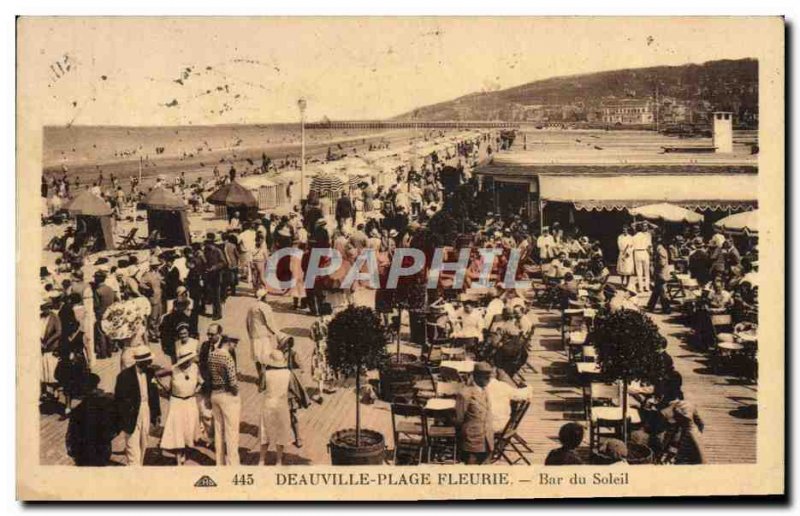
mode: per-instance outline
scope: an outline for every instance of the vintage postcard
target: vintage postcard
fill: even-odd
[[[20,17],[17,22],[17,497],[22,500],[420,500],[779,495],[785,490],[784,381],[784,20],[779,17],[320,18],[310,17]]]

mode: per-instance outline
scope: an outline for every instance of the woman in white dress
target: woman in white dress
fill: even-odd
[[[617,266],[617,273],[621,278],[622,283],[625,287],[629,285],[630,279],[634,272],[633,245],[633,239],[632,232],[629,226],[625,225],[621,234],[618,238],[618,244],[619,252]]]
[[[178,359],[170,371],[165,371],[157,376],[171,374],[171,379],[169,407],[159,448],[169,450],[175,453],[177,465],[183,465],[185,461],[185,453],[188,448],[193,448],[199,434],[199,411],[196,396],[202,384],[202,378],[195,360],[197,356],[196,352],[188,350],[178,355]]]
[[[266,387],[263,393],[263,401],[260,419],[260,464],[266,465],[267,450],[273,445],[276,450],[276,465],[281,465],[283,460],[283,452],[285,445],[291,441],[291,426],[289,400],[289,386],[291,375],[284,353],[276,349],[270,353],[266,362],[264,374]]]

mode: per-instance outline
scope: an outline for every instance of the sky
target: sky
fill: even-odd
[[[758,56],[758,39],[741,35],[754,29],[733,18],[656,19],[580,18],[22,18],[18,27],[18,93],[36,101],[46,125],[164,125],[295,122],[299,120],[298,98],[307,99],[306,120],[377,119],[395,116],[424,105],[449,100],[473,92],[501,89],[544,78],[616,69],[692,63]]]

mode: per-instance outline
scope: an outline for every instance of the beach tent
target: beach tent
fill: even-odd
[[[714,226],[724,231],[736,234],[742,234],[748,236],[756,236],[758,233],[758,210],[753,210],[728,216],[716,222]]]
[[[240,184],[236,181],[232,181],[223,185],[209,196],[207,200],[210,204],[215,205],[221,208],[219,215],[225,217],[237,211],[240,212],[241,217],[248,220],[256,216],[259,208],[258,201],[251,191]]]
[[[650,204],[629,209],[629,212],[633,215],[641,217],[645,219],[681,223],[679,222],[698,223],[703,222],[704,216],[700,214],[688,209],[668,203],[657,203],[655,204]]]
[[[102,198],[87,189],[73,199],[67,206],[68,212],[76,218],[77,234],[87,237],[92,236],[96,238],[96,243],[92,251],[111,250],[115,249],[113,233],[113,226],[112,211],[110,207]]]
[[[183,200],[166,188],[159,187],[152,189],[141,204],[147,212],[148,232],[151,236],[157,231],[160,236],[157,243],[162,246],[169,247],[190,245],[191,241],[186,206]]]

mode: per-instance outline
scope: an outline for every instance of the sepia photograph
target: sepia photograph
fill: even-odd
[[[17,20],[18,148],[18,266],[17,412],[18,496],[23,499],[126,499],[125,484],[145,482],[140,499],[427,499],[774,494],[783,493],[784,321],[783,19],[779,18],[230,18],[22,17]]]

